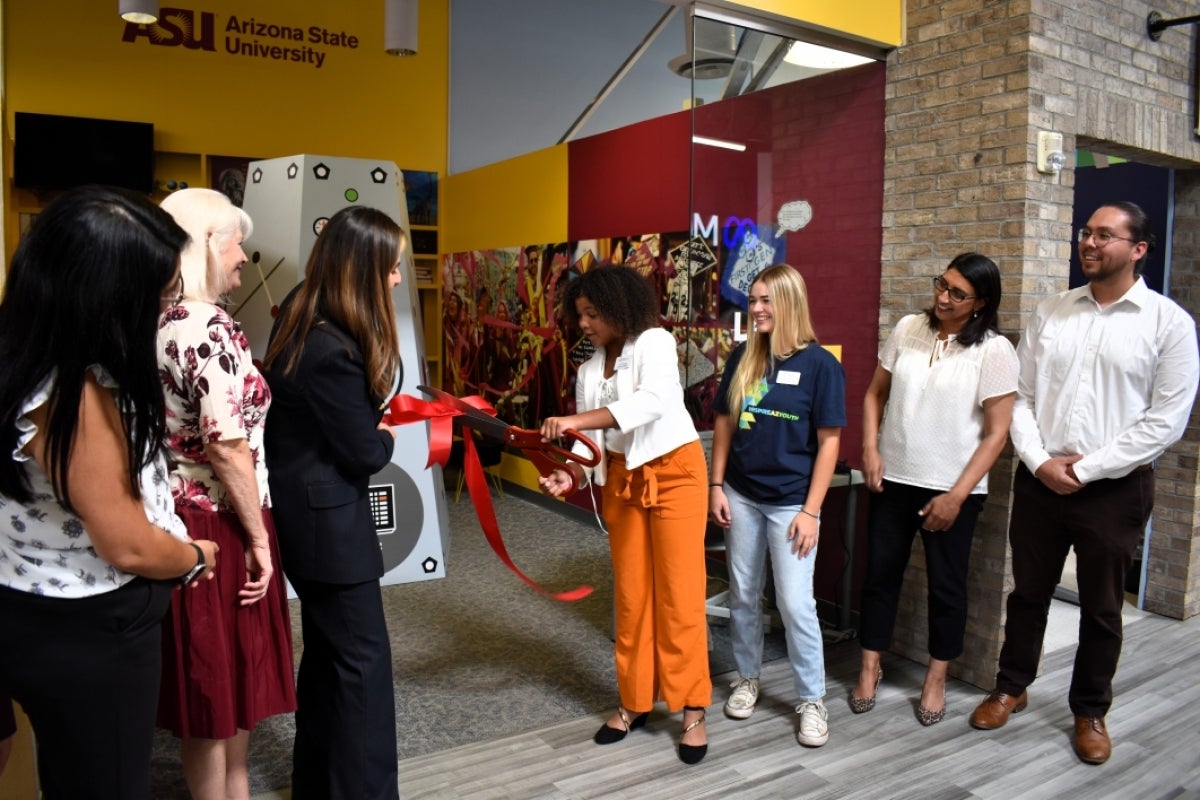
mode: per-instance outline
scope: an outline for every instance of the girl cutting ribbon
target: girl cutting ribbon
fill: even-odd
[[[705,611],[706,578],[703,543],[706,525],[705,455],[684,403],[674,336],[658,326],[658,303],[649,282],[628,266],[606,266],[592,269],[566,285],[562,307],[570,327],[578,327],[596,349],[591,359],[580,366],[576,379],[576,414],[544,419],[540,432],[548,442],[569,429],[578,430],[598,444],[603,458],[589,473],[575,462],[538,480],[545,493],[558,497],[589,479],[602,487],[603,513],[609,532],[614,571],[616,668],[620,701],[618,709],[597,732],[593,740],[602,745],[621,741],[631,729],[643,726],[657,698],[673,712],[683,709],[683,729],[677,753],[686,764],[698,763],[706,754],[705,708],[711,703]]]

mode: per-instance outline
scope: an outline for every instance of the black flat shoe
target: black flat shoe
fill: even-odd
[[[616,743],[624,739],[629,731],[644,726],[649,716],[649,712],[643,712],[630,720],[626,714],[624,709],[619,707],[617,712],[621,722],[624,726],[624,730],[616,729],[604,723],[594,736],[595,743],[601,745]]]
[[[688,765],[693,765],[698,763],[705,757],[708,747],[707,743],[702,745],[689,745],[682,742],[682,736],[705,722],[705,709],[698,707],[685,707],[685,711],[701,711],[701,716],[683,729],[681,736],[681,740],[678,746],[678,754],[681,761]]]

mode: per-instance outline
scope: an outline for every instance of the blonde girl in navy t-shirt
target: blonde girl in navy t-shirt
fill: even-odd
[[[765,558],[770,551],[779,608],[783,621],[800,716],[797,741],[806,746],[822,746],[828,738],[822,635],[812,588],[822,506],[837,462],[841,428],[845,426],[845,374],[835,357],[817,344],[809,313],[805,283],[797,270],[784,263],[767,268],[755,278],[748,295],[748,308],[754,327],[746,342],[730,355],[716,400],[709,501],[711,519],[729,529],[726,542],[730,585],[730,617],[733,648],[739,675],[724,709],[727,715],[739,719],[751,716],[758,698],[763,639],[760,605],[766,576]]]

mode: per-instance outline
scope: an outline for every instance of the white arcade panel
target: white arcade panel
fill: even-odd
[[[254,354],[264,354],[277,306],[301,279],[313,244],[329,218],[342,208],[353,204],[374,207],[388,214],[407,232],[409,225],[401,172],[391,161],[322,156],[308,154],[250,162],[243,206],[254,222],[254,231],[245,248],[250,262],[243,269],[242,288],[234,294],[229,310],[244,329]],[[444,577],[448,537],[448,520],[440,466],[425,469],[428,453],[427,425],[412,424],[396,427],[397,440],[392,463],[371,479],[370,499],[385,565],[384,584],[418,581]],[[423,333],[410,250],[405,257],[403,281],[393,293],[404,373],[400,391],[420,396],[416,386],[427,381]]]

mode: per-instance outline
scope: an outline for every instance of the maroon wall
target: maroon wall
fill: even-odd
[[[705,221],[711,216],[749,218],[759,225],[772,224],[781,203],[807,199],[814,211],[809,225],[786,236],[786,260],[805,275],[815,327],[822,343],[842,345],[847,379],[848,426],[842,437],[842,456],[855,466],[861,463],[861,402],[876,362],[879,303],[884,135],[884,65],[870,64],[699,107],[694,114],[695,133],[748,144],[745,153],[689,144],[693,114],[682,112],[573,142],[569,149],[569,240],[690,230],[694,208]]]

